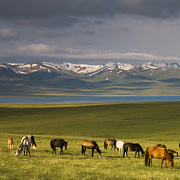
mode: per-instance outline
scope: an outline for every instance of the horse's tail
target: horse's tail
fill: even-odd
[[[52,149],[54,148],[53,141],[51,139],[50,145]]]
[[[84,149],[83,145],[81,145],[82,151],[82,156],[84,153]]]
[[[126,148],[125,144],[124,143],[122,149],[123,147],[123,157],[125,157],[125,155],[127,155],[127,151]],[[125,153],[126,153],[126,154],[125,154]]]
[[[150,148],[147,148],[145,154],[145,166],[149,165],[148,164],[149,155],[148,150]]]
[[[116,147],[116,140],[114,138],[114,150]]]
[[[104,149],[107,149],[106,139],[104,142]]]

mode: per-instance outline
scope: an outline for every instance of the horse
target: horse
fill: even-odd
[[[111,145],[111,151],[114,145],[114,150],[116,147],[116,140],[114,139],[105,139],[104,142],[104,149],[108,150],[107,149],[108,144],[110,147]]]
[[[156,147],[165,148],[167,147],[163,144],[157,144]]]
[[[124,143],[123,141],[117,141],[116,144],[116,151],[119,151],[119,153],[123,151]]]
[[[93,158],[94,150],[95,148],[97,151],[98,158],[99,157],[101,157],[101,150],[100,150],[98,145],[95,141],[85,140],[84,141],[83,140],[81,144],[82,148],[82,156],[84,154],[85,156],[86,147],[88,149],[92,149],[92,156]]]
[[[148,147],[146,150],[145,155],[145,166],[148,166],[146,165],[150,166],[150,163],[152,168],[152,158],[161,159],[161,169],[163,166],[164,159],[165,161],[165,167],[167,167],[167,159],[169,163],[168,164],[169,168],[171,168],[171,170],[174,166],[173,156],[170,156],[173,154],[169,154],[166,148],[162,148],[154,146],[150,146],[152,147]],[[148,161],[149,159],[149,163]]]
[[[13,142],[13,138],[9,138],[8,141],[8,149],[9,151],[13,149],[14,151]]]
[[[30,157],[31,157],[30,153],[31,139],[30,137],[26,136],[24,136],[21,141],[21,143],[19,147],[17,148],[15,156],[19,156],[22,152],[24,148],[24,156],[28,155],[28,152]]]
[[[178,156],[178,152],[171,149],[167,149],[168,153],[175,154]]]
[[[53,150],[52,153],[53,155],[54,151],[56,156],[56,147],[60,147],[61,151],[60,152],[60,156],[63,152],[63,145],[65,148],[65,150],[67,150],[67,146],[68,142],[67,142],[63,139],[54,139],[50,141],[50,145]]]
[[[130,151],[135,151],[135,158],[138,152],[138,158],[139,156],[139,152],[140,150],[142,154],[142,158],[144,156],[144,152],[142,147],[137,143],[125,143],[124,146],[123,157],[125,157],[125,155],[128,157],[127,153],[129,148]]]
[[[36,149],[37,145],[36,145],[34,136],[32,135],[25,135],[31,138],[31,142],[33,149]]]

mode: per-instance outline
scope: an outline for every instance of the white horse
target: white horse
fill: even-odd
[[[26,136],[24,136],[21,141],[21,143],[19,147],[17,149],[15,156],[19,156],[22,152],[24,148],[24,156],[27,155],[28,155],[28,152],[30,157],[31,157],[30,153],[31,139],[30,137]]]
[[[124,142],[122,141],[117,141],[116,144],[116,151],[119,151],[119,153],[123,151]]]

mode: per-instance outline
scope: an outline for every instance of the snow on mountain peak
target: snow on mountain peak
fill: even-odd
[[[167,68],[180,69],[180,65],[176,63],[169,63],[160,62],[156,63],[148,62],[144,64],[136,66],[129,64],[118,63],[108,62],[102,65],[95,65],[81,64],[77,64],[69,63],[65,62],[61,64],[57,64],[46,62],[42,62],[44,63],[14,63],[0,64],[1,69],[3,67],[9,69],[10,69],[16,73],[21,74],[28,74],[39,71],[44,72],[49,72],[49,73],[53,72],[62,73],[62,70],[66,71],[70,71],[81,74],[87,74],[90,76],[94,75],[102,71],[111,70],[109,71],[116,70],[120,70],[127,71],[131,69],[136,71],[152,69],[155,70],[166,70]]]
[[[145,69],[150,69],[165,68],[176,68],[176,69],[180,68],[180,66],[176,63],[170,63],[170,64],[163,62],[156,62],[158,63],[154,62],[156,63],[148,62],[144,64],[141,66]]]
[[[80,64],[64,63],[63,63],[59,66],[63,69],[66,70],[70,70],[77,73],[84,74],[90,73],[98,70],[103,67],[101,66],[103,65],[94,65]]]

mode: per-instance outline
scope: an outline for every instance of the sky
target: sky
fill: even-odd
[[[101,64],[109,61],[136,64],[147,62],[175,62],[180,63],[180,0],[12,0],[1,0],[0,13],[0,63],[8,63],[12,62],[17,63],[21,62],[25,63],[32,62],[45,62],[60,63],[65,62],[89,64]]]

